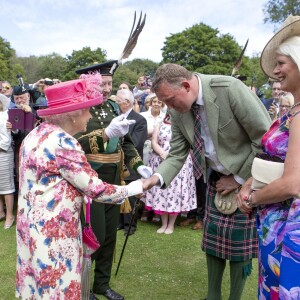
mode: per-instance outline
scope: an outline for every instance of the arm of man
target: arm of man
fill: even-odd
[[[248,89],[246,85],[235,78],[218,78],[210,84],[216,96],[216,100],[214,104],[218,106],[218,111],[210,102],[206,104],[207,120],[212,138],[217,151],[218,158],[224,167],[233,174],[245,179],[251,177],[251,168],[254,157],[261,149],[261,139],[264,133],[269,129],[271,122],[269,115],[258,97]],[[217,110],[219,113],[217,123],[213,117]]]

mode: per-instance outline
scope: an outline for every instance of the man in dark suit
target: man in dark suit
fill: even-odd
[[[131,91],[126,89],[122,89],[117,92],[116,98],[116,102],[119,106],[122,113],[128,120],[136,120],[135,124],[131,124],[129,127],[129,133],[132,139],[136,149],[142,159],[143,157],[143,147],[145,142],[147,138],[147,122],[145,118],[141,115],[133,110],[134,100],[134,96]],[[124,235],[126,235],[129,229],[130,221],[132,217],[132,212],[128,213],[121,213],[119,222],[118,229],[124,229]],[[128,164],[127,168],[130,174],[125,180],[126,184],[130,183],[130,182],[140,178],[140,175],[136,174]],[[132,224],[129,234],[130,235],[134,234],[137,227],[137,221],[134,217]],[[133,209],[137,199],[135,196],[129,197],[131,209]]]
[[[282,94],[281,85],[279,81],[274,81],[274,80],[270,82],[270,84],[272,88],[272,98],[270,99],[263,99],[262,101],[269,114],[271,118],[272,119],[276,118],[278,114],[279,110],[279,96]]]

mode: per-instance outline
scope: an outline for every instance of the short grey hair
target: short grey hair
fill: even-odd
[[[157,69],[152,82],[152,86],[151,91],[156,92],[159,88],[162,83],[166,83],[172,85],[180,87],[183,80],[191,80],[193,76],[193,73],[189,71],[185,68],[182,66],[176,64],[169,63],[165,64],[164,64]]]
[[[284,41],[278,48],[276,52],[278,54],[288,56],[293,60],[298,67],[299,73],[300,71],[300,36],[293,36]]]
[[[55,125],[61,126],[62,125],[68,121],[75,119],[80,116],[82,115],[82,110],[78,110],[74,111],[65,113],[58,114],[46,116],[44,117],[45,121],[46,121]]]
[[[134,104],[134,96],[132,92],[130,90],[126,89],[122,89],[117,91],[117,96],[120,96],[121,95],[125,97],[125,99],[127,99],[130,103],[132,107]]]

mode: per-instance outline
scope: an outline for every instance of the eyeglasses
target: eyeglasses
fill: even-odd
[[[280,105],[280,108],[290,108],[292,106],[288,105]]]
[[[8,86],[2,86],[2,91],[4,89],[8,90],[12,87]]]

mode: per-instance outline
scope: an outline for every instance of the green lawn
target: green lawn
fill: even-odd
[[[200,300],[206,297],[207,282],[205,256],[201,249],[202,231],[195,231],[190,228],[183,228],[176,226],[174,233],[169,235],[155,233],[159,226],[149,223],[143,223],[139,222],[138,229],[134,235],[130,236],[127,245],[117,278],[114,276],[120,254],[124,240],[123,231],[118,231],[118,239],[116,253],[116,261],[113,266],[113,274],[111,282],[111,287],[120,293],[124,295],[126,300],[138,300],[142,299],[153,300]],[[3,222],[0,222],[0,300],[7,300],[14,299],[15,277],[15,260],[16,256],[15,241],[15,225],[9,230],[3,230]],[[254,260],[253,267],[253,272],[246,284],[243,296],[243,300],[249,300],[256,299],[257,287],[257,260]],[[223,299],[228,299],[229,291],[229,271],[226,267],[223,283]],[[99,296],[99,300],[107,298]]]

